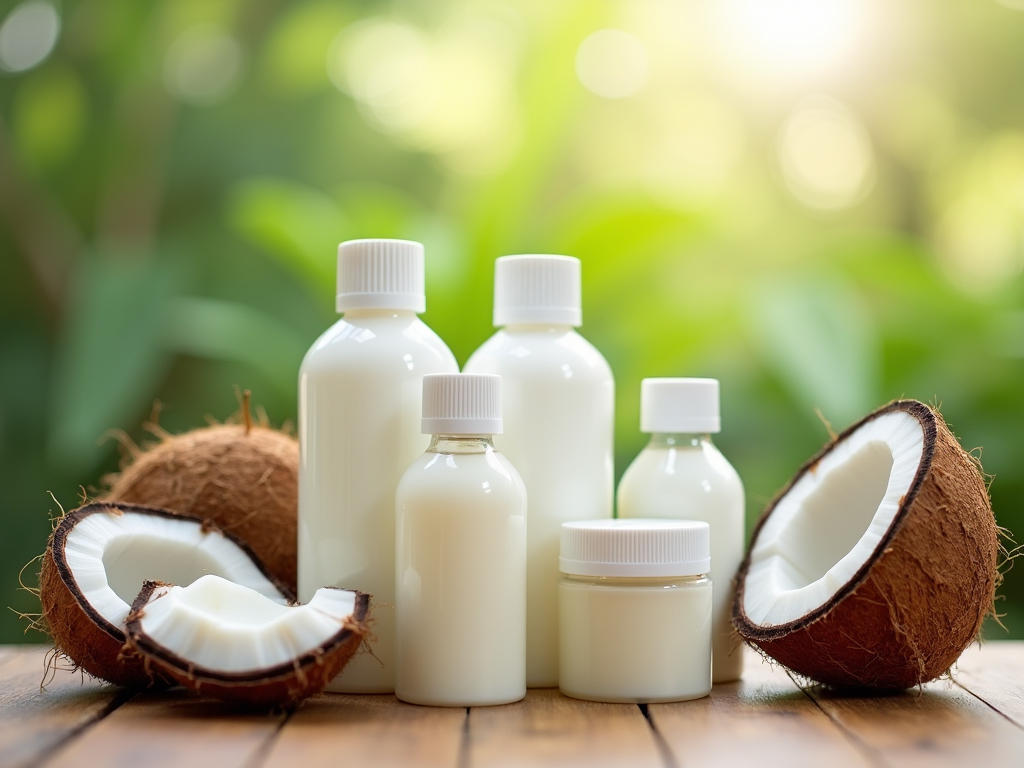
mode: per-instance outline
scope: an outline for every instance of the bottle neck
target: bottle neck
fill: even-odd
[[[574,326],[567,323],[539,322],[532,322],[530,323],[511,323],[501,327],[505,331],[511,333],[543,333],[562,334],[574,331]]]
[[[378,308],[359,308],[346,310],[342,313],[344,318],[349,320],[371,318],[414,318],[418,314],[413,310]]]
[[[433,434],[427,452],[446,454],[480,454],[494,451],[494,448],[491,435],[453,435]]]
[[[713,445],[712,435],[708,433],[679,433],[653,432],[647,447],[668,448],[677,447],[691,447],[698,448],[707,445]]]

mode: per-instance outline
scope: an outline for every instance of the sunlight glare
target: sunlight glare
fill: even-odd
[[[863,26],[864,0],[723,0],[721,8],[724,37],[731,55],[738,55],[741,63],[757,71],[766,68],[796,74],[814,73],[831,69],[843,62],[852,51]]]

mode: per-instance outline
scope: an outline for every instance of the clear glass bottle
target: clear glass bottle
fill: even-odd
[[[466,372],[501,374],[506,429],[494,442],[519,470],[530,494],[528,542],[527,677],[529,687],[555,687],[558,683],[558,628],[557,597],[559,529],[562,522],[613,516],[613,452],[614,382],[611,370],[601,353],[574,329],[582,323],[580,261],[573,257],[549,255],[518,255],[498,258],[495,265],[494,325],[501,328],[472,355],[465,365]]]
[[[705,522],[653,520],[604,520],[569,523],[562,526],[559,593],[560,637],[560,689],[568,696],[596,701],[648,703],[685,700],[706,696],[711,690],[713,587],[709,576],[709,527]]]
[[[738,680],[742,673],[742,653],[731,625],[731,611],[734,594],[732,582],[744,554],[744,489],[738,474],[713,443],[711,435],[720,431],[719,384],[715,379],[675,379],[644,379],[641,388],[641,431],[652,433],[650,441],[626,470],[620,482],[617,497],[618,517],[702,520],[711,525],[711,578],[717,585],[714,603],[714,683]]]
[[[329,585],[368,592],[374,600],[372,653],[358,653],[328,687],[329,691],[355,693],[386,693],[394,690],[394,492],[404,471],[429,443],[420,430],[422,377],[426,373],[458,371],[457,363],[445,343],[416,316],[425,310],[423,248],[419,243],[397,240],[356,240],[339,246],[337,309],[345,315],[315,342],[303,360],[299,378],[299,434],[300,446],[298,583],[300,600],[307,602],[318,588]]]
[[[524,484],[512,463],[495,449],[490,435],[501,433],[501,378],[493,375],[441,374],[423,377],[423,432],[433,435],[428,450],[412,463],[400,481],[395,498],[396,532],[396,695],[401,700],[417,704],[460,707],[509,703],[525,697],[527,496]]]

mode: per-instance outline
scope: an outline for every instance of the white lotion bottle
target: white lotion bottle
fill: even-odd
[[[298,577],[299,600],[307,602],[318,588],[330,585],[367,592],[374,600],[371,653],[358,653],[328,687],[328,691],[352,693],[386,693],[394,691],[394,496],[398,482],[408,465],[421,454],[429,441],[420,432],[422,375],[458,371],[457,362],[445,343],[416,316],[425,310],[423,245],[403,240],[358,240],[341,243],[338,252],[337,310],[345,315],[316,341],[303,359],[299,377],[299,435],[300,443]]]
[[[618,518],[656,518],[705,521],[710,524],[711,562],[710,578],[715,585],[713,605],[713,683],[739,680],[743,669],[742,653],[731,625],[731,611],[734,595],[734,578],[743,557],[744,543],[744,489],[738,474],[713,443],[711,435],[720,431],[719,382],[714,379],[682,378],[648,378],[641,382],[641,431],[652,435],[650,441],[626,470],[619,484],[617,502]]]
[[[613,481],[614,383],[612,372],[602,354],[575,330],[582,323],[580,261],[572,257],[552,255],[517,255],[498,258],[495,265],[494,325],[501,329],[472,355],[463,369],[468,372],[500,374],[502,379],[505,432],[495,438],[495,446],[517,467],[529,491],[527,622],[527,682],[530,687],[554,687],[558,685],[558,562],[561,523],[613,517]]]
[[[441,374],[423,377],[423,432],[432,435],[428,450],[411,464],[400,481],[395,498],[396,532],[397,698],[413,704],[462,707],[510,703],[525,697],[527,494],[522,480],[510,461],[494,449],[491,436],[502,431],[501,378],[493,375]]]

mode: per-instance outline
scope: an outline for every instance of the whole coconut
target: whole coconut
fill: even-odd
[[[244,418],[241,424],[218,424],[175,435],[158,430],[162,441],[140,453],[121,472],[103,478],[109,488],[102,499],[164,508],[211,521],[218,527],[242,539],[255,553],[271,573],[294,593],[297,583],[298,441],[290,435],[262,424],[252,424],[247,391],[242,409]]]

